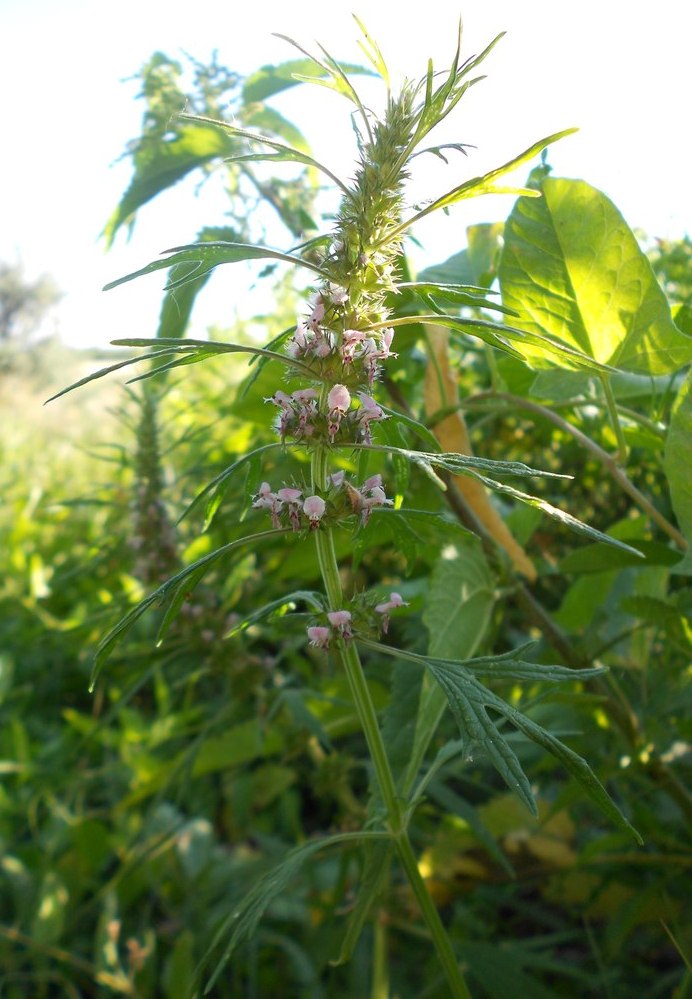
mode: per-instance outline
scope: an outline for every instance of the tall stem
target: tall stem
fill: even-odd
[[[379,726],[375,709],[357,649],[353,643],[340,639],[335,646],[335,654],[346,675],[360,723],[365,737],[380,793],[387,813],[387,824],[400,860],[427,925],[454,999],[471,999],[471,995],[461,973],[448,936],[419,869],[406,829],[407,815],[398,794]],[[318,561],[329,605],[332,610],[343,609],[343,594],[331,527],[324,525],[314,531]],[[314,490],[324,490],[326,483],[328,450],[317,446],[312,453],[311,470],[312,486]]]

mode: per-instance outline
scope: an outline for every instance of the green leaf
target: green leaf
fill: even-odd
[[[209,341],[158,337],[157,339],[133,338],[111,341],[114,346],[155,346],[156,350],[109,365],[78,380],[46,400],[46,404],[59,398],[64,395],[97,379],[128,366],[147,360],[159,361],[165,357],[178,356],[179,359],[171,361],[164,365],[157,365],[132,381],[136,381],[155,376],[170,368],[204,359],[210,356],[226,353],[246,353],[278,361],[283,365],[294,369],[310,376],[314,381],[315,376],[310,368],[304,363],[285,355],[255,347]]]
[[[688,548],[683,561],[672,569],[673,573],[692,574],[692,476],[691,472],[692,466],[692,372],[689,372],[686,380],[679,391],[673,407],[664,453],[664,468],[669,484],[672,505],[682,531],[688,541]]]
[[[230,542],[194,562],[169,579],[156,590],[130,610],[107,634],[98,645],[94,659],[89,690],[93,690],[97,678],[103,665],[117,644],[122,641],[142,615],[153,606],[168,606],[180,598],[181,589],[186,594],[192,585],[196,585],[210,566],[233,550],[248,545],[252,545],[286,532],[279,530],[271,530]]]
[[[462,318],[446,315],[435,314],[398,317],[389,320],[385,323],[375,325],[371,328],[404,326],[420,323],[447,328],[458,333],[470,334],[521,359],[531,345],[535,345],[545,354],[555,355],[570,363],[574,368],[599,371],[608,371],[615,370],[600,363],[581,351],[554,337],[515,327],[490,321],[466,317]],[[517,344],[519,349],[511,344]]]
[[[220,473],[197,495],[183,512],[178,520],[178,524],[196,509],[206,498],[204,531],[206,531],[212,520],[222,500],[231,478],[238,470],[265,452],[283,448],[282,443],[276,442],[259,447],[243,455]]]
[[[275,65],[265,65],[246,78],[243,88],[243,99],[246,104],[262,102],[278,93],[295,86],[304,81],[304,77],[322,77],[328,75],[328,71],[311,58],[291,60]],[[351,74],[374,75],[371,70],[356,64],[342,63],[342,68]]]
[[[170,280],[175,287],[165,293],[162,303],[156,337],[172,339],[183,337],[187,328],[196,297],[208,280],[212,271],[207,271],[200,277],[190,277],[196,270],[196,263],[187,263],[177,265],[171,269]],[[230,228],[209,228],[202,229],[198,236],[198,242],[202,242],[234,239],[236,233]]]
[[[488,298],[489,293],[485,288],[469,285],[446,283],[437,283],[432,281],[404,282],[397,284],[398,291],[411,291],[427,302],[429,296],[433,296],[458,305],[473,308],[481,308],[497,311],[511,315],[515,314],[500,303]]]
[[[253,936],[265,911],[271,903],[300,872],[306,862],[318,852],[336,845],[355,844],[365,840],[384,840],[390,838],[384,833],[353,832],[340,834],[306,843],[289,852],[280,864],[261,877],[235,910],[224,920],[202,962],[206,963],[213,951],[231,929],[231,934],[223,954],[206,986],[204,994],[209,994],[230,958],[239,945]]]
[[[371,915],[373,907],[386,885],[386,881],[389,870],[389,861],[393,848],[390,842],[365,843],[365,863],[355,902],[351,908],[339,955],[330,964],[337,966],[350,960],[365,923]]]
[[[503,779],[534,815],[538,814],[529,783],[513,750],[487,713],[487,707],[499,714],[530,739],[555,756],[578,781],[591,799],[616,826],[626,830],[641,842],[640,838],[611,799],[585,760],[572,751],[549,732],[481,684],[473,674],[477,672],[498,677],[537,680],[579,680],[603,673],[601,666],[586,670],[572,670],[565,667],[526,663],[515,657],[529,646],[525,646],[500,656],[463,660],[447,659],[432,655],[425,656],[386,646],[368,640],[358,639],[360,644],[391,656],[418,662],[428,670],[442,689],[468,747],[481,746]],[[444,627],[443,618],[433,615],[434,626]]]
[[[656,281],[651,265],[618,210],[604,194],[582,181],[547,178],[541,183],[542,199],[519,198],[505,226],[505,243],[500,265],[500,279],[504,303],[519,313],[522,326],[533,333],[557,338],[601,364],[645,374],[658,374],[675,371],[692,359],[692,340],[675,327],[665,295]],[[538,344],[524,349],[524,357],[535,367],[549,367],[548,352]],[[563,367],[576,367],[567,355],[562,357]]]
[[[307,603],[318,612],[324,610],[320,594],[314,591],[296,590],[264,605],[243,618],[235,622],[232,626],[222,637],[229,638],[242,633],[260,621],[267,619],[273,616],[282,617],[289,611],[294,610],[297,602]]]
[[[577,129],[571,128],[551,135],[537,142],[508,162],[482,176],[473,178],[457,186],[443,196],[437,199],[388,234],[388,240],[397,234],[405,232],[416,222],[439,209],[446,208],[465,199],[486,194],[521,194],[528,198],[540,198],[540,192],[523,188],[504,187],[497,184],[499,179],[535,157],[550,144],[566,136],[574,133]]]
[[[465,659],[472,655],[486,629],[496,599],[494,578],[488,566],[479,541],[475,537],[447,544],[435,565],[427,586],[425,606],[422,617],[430,636],[428,648],[431,655],[447,658]]]
[[[496,275],[497,261],[502,242],[504,223],[485,223],[469,226],[466,232],[469,247],[453,255],[443,262],[424,269],[418,276],[419,280],[446,283],[464,282],[472,286],[479,286],[485,291],[490,287]]]
[[[238,153],[229,158],[235,161],[269,160],[280,162],[296,162],[316,169],[322,172],[332,180],[344,193],[348,193],[348,189],[344,183],[326,167],[303,151],[286,145],[271,138],[225,122],[201,116],[184,114],[180,116],[188,120],[209,124],[223,129],[234,137],[254,142],[267,146],[275,152],[271,153]]]
[[[455,665],[445,665],[439,661],[428,661],[427,667],[444,691],[453,714],[462,734],[473,744],[478,744],[488,756],[500,775],[534,815],[538,815],[530,784],[514,752],[487,712],[490,708],[511,723],[516,729],[557,758],[578,781],[587,794],[609,820],[619,828],[627,830],[641,843],[639,836],[609,796],[585,760],[566,746],[544,728],[480,684],[466,668]],[[576,670],[574,679],[579,679],[584,673]]]
[[[354,570],[359,565],[365,551],[389,543],[404,556],[409,567],[418,556],[431,560],[441,545],[450,540],[457,541],[471,535],[457,520],[449,520],[437,514],[426,511],[405,509],[393,510],[377,508],[373,512],[366,526],[356,533],[353,540],[353,550]]]
[[[628,552],[598,544],[587,545],[569,553],[560,561],[559,568],[561,573],[592,573],[624,568],[630,566],[641,568],[654,565],[673,566],[682,558],[681,553],[672,548],[658,542],[635,539],[628,539],[628,544],[647,560],[645,561]]]
[[[105,227],[104,234],[110,248],[120,227],[126,223],[132,228],[137,210],[160,193],[178,182],[190,172],[216,158],[229,154],[233,149],[227,138],[213,128],[185,127],[179,129],[175,137],[167,141],[141,141],[133,157],[135,172],[131,183]]]
[[[104,286],[104,290],[109,290],[143,275],[182,264],[192,265],[183,277],[173,279],[169,277],[166,290],[176,288],[188,282],[199,278],[219,265],[254,259],[272,259],[304,267],[328,278],[329,274],[310,262],[299,257],[261,246],[223,241],[191,244],[167,249],[162,253],[171,254],[164,260],[156,260],[138,270],[113,281]]]

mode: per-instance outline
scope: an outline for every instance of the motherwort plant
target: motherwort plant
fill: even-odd
[[[368,749],[373,777],[369,819],[364,829],[310,842],[290,854],[282,866],[262,880],[220,930],[219,940],[230,933],[224,961],[238,942],[253,932],[267,904],[317,849],[357,842],[385,869],[389,856],[396,857],[411,887],[453,996],[470,996],[450,939],[421,873],[407,828],[425,785],[419,774],[444,709],[448,704],[464,739],[485,753],[509,787],[535,812],[532,789],[506,733],[507,723],[560,759],[604,813],[620,827],[630,828],[585,761],[543,728],[480,682],[479,676],[519,680],[570,680],[575,674],[567,668],[526,663],[518,652],[478,659],[441,659],[385,644],[391,621],[408,613],[406,600],[394,589],[355,593],[344,589],[337,553],[345,532],[353,536],[376,518],[404,516],[404,502],[394,502],[385,471],[390,461],[409,463],[444,488],[443,475],[468,475],[523,502],[528,502],[573,528],[605,542],[627,548],[538,499],[497,480],[495,476],[544,474],[519,463],[493,462],[435,449],[435,437],[408,414],[387,406],[382,398],[383,371],[395,353],[397,328],[423,323],[427,329],[474,335],[494,347],[514,353],[514,344],[532,344],[559,355],[573,367],[593,368],[596,362],[563,343],[479,316],[499,307],[483,289],[466,285],[403,281],[401,273],[402,240],[412,225],[429,214],[476,195],[511,191],[537,197],[538,191],[503,187],[500,179],[566,133],[549,136],[496,170],[466,181],[417,209],[407,209],[405,188],[412,159],[426,150],[442,157],[442,146],[424,146],[428,135],[452,111],[477,79],[472,73],[493,47],[462,63],[458,47],[449,72],[439,75],[430,67],[420,83],[405,83],[399,93],[389,91],[387,70],[378,48],[364,31],[363,49],[388,87],[386,105],[380,117],[365,107],[346,72],[326,53],[313,61],[313,75],[352,102],[357,129],[359,166],[348,184],[303,152],[251,131],[187,114],[186,119],[208,127],[213,124],[249,144],[245,158],[296,161],[320,170],[340,189],[341,203],[332,231],[288,252],[234,242],[208,242],[175,248],[165,257],[108,287],[158,269],[176,267],[169,288],[199,277],[220,264],[255,259],[285,262],[312,274],[311,294],[293,328],[265,347],[192,340],[120,340],[119,345],[151,347],[150,353],[121,362],[90,377],[148,358],[155,362],[143,377],[222,353],[249,352],[259,366],[272,360],[300,382],[298,389],[279,381],[266,399],[268,415],[273,411],[277,440],[237,460],[200,494],[219,500],[230,479],[248,462],[258,463],[274,448],[309,456],[309,476],[304,459],[291,481],[269,481],[271,474],[262,475],[247,503],[266,519],[266,529],[227,544],[184,568],[138,605],[103,640],[97,654],[95,670],[148,607],[164,605],[162,634],[190,590],[212,564],[243,546],[258,547],[265,539],[285,535],[286,545],[314,545],[324,591],[296,593],[311,612],[304,641],[333,658],[334,665],[345,674]],[[395,777],[361,660],[363,649],[370,655],[412,661],[426,674],[406,773]],[[366,877],[348,929],[347,956],[383,887],[381,876]],[[402,291],[428,308],[405,314],[393,309]],[[368,475],[367,456],[377,456],[383,471]],[[393,440],[425,441],[425,450],[388,443]],[[384,431],[399,423],[402,433],[398,439]],[[601,673],[600,668],[579,671],[579,679]]]

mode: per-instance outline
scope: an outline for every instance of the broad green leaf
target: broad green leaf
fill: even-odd
[[[227,138],[215,128],[183,127],[178,130],[175,138],[169,141],[141,142],[134,156],[135,173],[129,187],[106,225],[104,232],[108,246],[112,244],[119,228],[125,223],[132,227],[137,210],[166,189],[174,185],[193,170],[216,158],[229,155],[233,147]]]
[[[692,339],[680,332],[672,321],[670,309],[648,260],[619,212],[606,196],[583,181],[547,178],[541,182],[542,199],[519,198],[505,226],[505,242],[500,265],[500,279],[504,303],[520,314],[520,325],[532,333],[554,337],[603,365],[646,374],[673,372],[692,360]],[[524,349],[524,356],[534,367],[545,367],[553,363],[538,343]],[[566,354],[561,358],[563,367],[577,367]]]
[[[669,485],[672,504],[680,526],[688,542],[688,548],[683,561],[672,569],[673,573],[692,574],[692,372],[689,372],[686,380],[680,389],[674,404],[664,454],[664,467]]]
[[[460,944],[459,951],[470,974],[480,986],[486,999],[507,999],[511,996],[521,996],[521,999],[558,999],[565,994],[561,989],[556,990],[546,986],[530,972],[535,966],[537,974],[541,969],[537,958],[536,949],[532,946],[514,946],[503,943],[499,946],[475,941],[471,944]],[[586,994],[588,986],[584,985],[582,994]],[[549,971],[556,971],[555,967],[551,965]]]
[[[390,688],[390,698],[382,717],[382,734],[387,754],[395,780],[404,772],[410,758],[415,733],[417,712],[421,693],[422,671],[409,661],[403,660],[395,663],[392,670]]]
[[[365,840],[388,840],[388,833],[355,832],[339,834],[306,843],[289,852],[281,863],[259,879],[256,884],[230,915],[226,918],[217,932],[202,962],[206,964],[214,950],[230,931],[230,936],[222,956],[206,986],[204,994],[209,994],[234,951],[240,944],[253,936],[264,913],[271,903],[300,872],[303,867],[317,852],[335,846],[358,844]]]
[[[179,287],[185,283],[201,277],[206,273],[219,265],[255,259],[271,259],[304,267],[328,278],[327,272],[308,261],[295,256],[265,247],[233,242],[219,241],[206,243],[192,244],[171,248],[162,252],[170,255],[165,260],[156,260],[138,270],[113,281],[104,286],[104,290],[110,290],[122,284],[149,273],[183,264],[192,265],[184,277],[175,279],[170,278],[166,286],[166,290]]]
[[[472,656],[487,626],[496,599],[494,578],[489,569],[479,541],[475,538],[468,538],[462,542],[452,541],[442,550],[429,580],[422,619],[429,632],[428,650],[431,655],[445,658],[466,659]]]
[[[667,638],[688,654],[692,651],[692,623],[688,613],[676,606],[661,599],[645,595],[633,595],[624,598],[620,604],[620,609],[641,619],[662,630]]]

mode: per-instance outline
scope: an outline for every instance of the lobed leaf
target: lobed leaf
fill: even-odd
[[[595,675],[593,670],[571,670],[560,667],[543,667],[515,659],[516,652],[496,657],[485,657],[480,660],[453,661],[415,654],[359,639],[359,643],[388,655],[420,662],[431,674],[443,690],[462,734],[469,742],[481,745],[500,775],[535,816],[537,811],[530,785],[512,748],[487,713],[487,707],[499,714],[530,739],[556,757],[578,781],[603,814],[619,828],[628,831],[640,843],[641,838],[615,804],[586,761],[541,726],[482,685],[473,674],[478,663],[482,672],[490,671],[493,659],[500,664],[500,676],[536,679],[528,668],[534,665],[546,671],[541,678],[553,680],[579,679]],[[516,673],[512,673],[512,662],[516,663]],[[602,673],[602,668],[596,667],[595,674]]]

